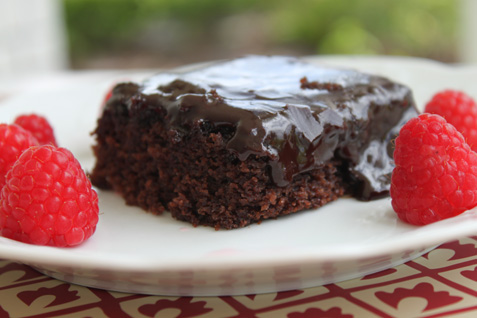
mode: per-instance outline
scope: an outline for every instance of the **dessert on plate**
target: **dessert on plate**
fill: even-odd
[[[334,69],[309,63],[292,57],[272,56],[249,56],[211,64],[190,70],[158,74],[142,83],[122,83],[115,86],[104,108],[94,133],[96,140],[94,148],[96,163],[91,175],[93,184],[104,189],[112,189],[121,195],[127,203],[155,213],[170,212],[174,218],[192,223],[226,229],[238,228],[267,219],[321,206],[346,194],[361,200],[368,200],[386,195],[389,191],[393,149],[392,143],[403,124],[417,113],[410,88],[385,78],[350,70]]]

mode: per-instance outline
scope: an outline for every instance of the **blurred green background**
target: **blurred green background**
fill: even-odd
[[[72,68],[111,68],[166,67],[187,63],[240,56],[246,54],[278,54],[301,55],[324,54],[377,54],[413,56],[429,58],[445,62],[453,62],[457,60],[458,7],[457,0],[304,0],[228,0],[63,0],[68,35],[71,64]]]

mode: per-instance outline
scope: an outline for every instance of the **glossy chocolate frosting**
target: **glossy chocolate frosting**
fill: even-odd
[[[277,186],[286,186],[295,175],[314,169],[333,158],[338,158],[348,182],[354,185],[353,195],[361,199],[368,199],[387,192],[389,188],[390,174],[393,168],[391,140],[395,137],[403,123],[417,114],[410,89],[385,78],[361,73],[356,71],[326,68],[288,57],[247,56],[242,58],[206,66],[187,72],[163,73],[153,77],[142,84],[122,84],[115,88],[113,97],[121,98],[128,104],[131,114],[145,108],[153,108],[164,114],[168,127],[180,139],[198,124],[210,127],[215,131],[232,132],[226,148],[241,160],[245,160],[251,155],[268,158],[273,181]]]

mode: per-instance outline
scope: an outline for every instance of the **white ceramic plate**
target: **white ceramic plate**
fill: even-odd
[[[51,276],[74,283],[105,289],[138,293],[170,295],[223,295],[260,293],[310,287],[357,277],[392,267],[418,256],[435,246],[450,240],[477,234],[477,210],[471,210],[455,218],[422,227],[410,226],[399,221],[392,210],[389,198],[371,202],[360,202],[350,198],[344,198],[317,210],[303,212],[232,231],[218,231],[204,227],[195,228],[186,223],[173,220],[169,215],[155,216],[144,212],[137,208],[125,206],[121,198],[110,192],[99,191],[101,216],[96,233],[86,243],[74,248],[59,248],[28,245],[0,237],[0,258],[26,263]],[[5,122],[11,121],[18,114],[32,111],[46,115],[56,129],[59,143],[73,151],[86,169],[91,168],[93,163],[90,147],[93,142],[88,133],[93,130],[101,101],[105,93],[116,79],[143,77],[146,73],[128,74],[117,72],[88,72],[60,74],[29,82],[18,89],[19,93],[0,104],[0,119]],[[475,67],[452,67],[421,59],[382,57],[333,57],[308,58],[328,65],[349,67],[384,75],[409,85],[414,89],[416,100],[421,107],[437,90],[444,88],[462,89],[475,96],[474,85],[477,72]]]

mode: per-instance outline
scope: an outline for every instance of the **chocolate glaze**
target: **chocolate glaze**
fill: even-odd
[[[215,131],[232,132],[226,148],[241,160],[245,160],[251,155],[268,158],[273,181],[279,186],[286,186],[295,175],[316,168],[334,157],[341,159],[343,163],[341,168],[349,183],[354,185],[353,195],[360,199],[369,199],[387,192],[389,188],[390,174],[393,168],[391,140],[396,136],[404,122],[417,114],[410,89],[385,78],[365,74],[351,70],[339,70],[317,66],[289,57],[248,56],[243,58],[211,65],[188,72],[166,73],[157,75],[140,85],[130,83],[116,86],[112,99],[121,99],[128,105],[131,116],[143,108],[154,109],[165,117],[165,123],[178,140],[187,135],[190,129],[198,124],[206,126]],[[110,102],[108,108],[116,103]]]

